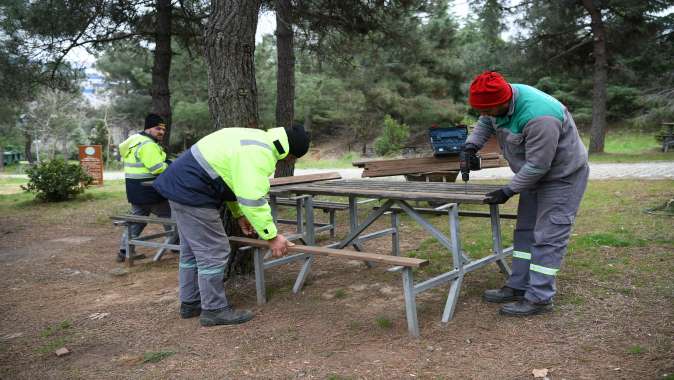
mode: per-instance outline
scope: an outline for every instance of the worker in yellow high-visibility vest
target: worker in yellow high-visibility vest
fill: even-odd
[[[168,163],[165,152],[159,144],[163,140],[166,127],[162,118],[155,114],[149,114],[145,120],[144,130],[131,136],[121,143],[119,147],[124,167],[127,198],[132,207],[131,214],[142,216],[153,214],[159,217],[170,218],[171,212],[168,201],[151,186],[151,182],[168,167]],[[125,261],[127,254],[126,250],[127,234],[126,229],[121,239],[120,249],[117,255],[117,262]],[[145,227],[146,223],[132,223],[131,228],[131,238],[138,236]],[[166,231],[170,229],[169,225],[165,227]],[[142,254],[135,258],[144,258]]]

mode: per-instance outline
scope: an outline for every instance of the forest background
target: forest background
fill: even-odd
[[[252,87],[238,89],[239,97],[252,96],[250,111],[256,127],[267,128],[299,122],[311,130],[317,143],[339,139],[342,146],[365,154],[376,138],[382,139],[393,129],[404,129],[402,137],[377,151],[396,154],[397,149],[424,136],[430,125],[470,124],[477,116],[466,104],[468,84],[475,75],[487,69],[500,71],[512,82],[533,85],[562,101],[571,111],[579,127],[590,134],[590,154],[603,152],[605,135],[614,131],[644,131],[652,135],[663,122],[674,120],[674,71],[673,0],[536,1],[471,0],[467,17],[452,16],[453,0],[390,2],[309,0],[249,1],[101,1],[57,2],[12,0],[0,6],[0,148],[22,151],[27,161],[35,161],[35,141],[41,141],[46,158],[74,156],[78,144],[116,144],[112,129],[122,130],[122,137],[141,129],[144,116],[152,110],[163,115],[170,126],[169,152],[178,153],[220,126],[214,101],[224,86],[216,84],[214,70],[229,70],[228,55],[215,56],[207,31],[217,31],[213,15],[227,11],[254,31],[260,12],[276,12],[277,34],[266,36],[252,48],[244,43],[251,33],[230,36],[250,58],[250,68],[237,76],[253,75]],[[105,75],[107,103],[94,107],[81,96],[82,68],[75,67],[64,58],[76,47],[83,47],[96,56],[96,69]],[[246,7],[253,16],[238,14]],[[216,67],[220,59],[225,67]]]

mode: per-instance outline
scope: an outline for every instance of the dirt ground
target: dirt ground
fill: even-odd
[[[121,230],[114,228],[94,206],[65,213],[59,222],[41,218],[35,211],[0,217],[0,262],[4,275],[0,277],[0,378],[210,378],[429,379],[447,378],[470,379],[533,379],[532,369],[547,369],[550,379],[670,379],[674,370],[672,343],[674,329],[671,297],[630,297],[609,289],[597,291],[597,282],[591,278],[559,283],[560,291],[584,295],[588,302],[559,301],[553,314],[528,318],[511,318],[498,315],[498,305],[484,304],[479,295],[488,287],[501,285],[495,264],[467,275],[454,319],[447,324],[440,323],[447,287],[423,293],[417,299],[421,333],[419,340],[408,337],[399,273],[387,273],[384,266],[369,269],[360,262],[318,257],[308,283],[298,296],[290,291],[299,266],[289,265],[267,271],[269,304],[256,306],[254,279],[239,277],[226,283],[227,294],[234,306],[253,309],[257,316],[244,325],[201,328],[197,319],[181,320],[177,312],[177,257],[170,253],[160,263],[141,262],[124,274],[114,259]],[[402,234],[403,248],[415,245],[419,237]],[[388,247],[369,242],[367,250],[384,252]],[[63,346],[71,352],[58,358],[53,352]],[[631,247],[629,254],[648,255]]]

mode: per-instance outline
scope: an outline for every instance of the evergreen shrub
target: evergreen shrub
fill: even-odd
[[[81,166],[77,164],[70,164],[62,159],[55,159],[34,165],[26,170],[29,180],[27,186],[21,186],[25,191],[36,193],[36,198],[42,201],[49,202],[56,202],[68,200],[83,192],[93,182],[93,178],[87,174]]]
[[[386,155],[396,153],[404,146],[404,142],[409,136],[410,131],[408,126],[405,124],[400,124],[389,115],[387,115],[384,120],[384,127],[382,133],[374,142],[374,146],[375,152],[379,155]]]

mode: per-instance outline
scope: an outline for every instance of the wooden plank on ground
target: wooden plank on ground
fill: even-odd
[[[415,258],[383,255],[364,252],[352,251],[328,248],[323,247],[307,246],[297,244],[288,248],[289,253],[306,253],[310,254],[343,258],[357,260],[362,260],[370,262],[376,262],[396,266],[401,266],[419,268],[427,265],[429,260]],[[243,237],[231,236],[228,240],[241,244],[264,248],[268,248],[270,242],[262,240]]]
[[[274,178],[270,178],[270,186],[278,186],[292,184],[312,182],[324,180],[341,179],[341,175],[337,172],[329,172],[327,173],[323,173],[304,175],[284,177]]]

